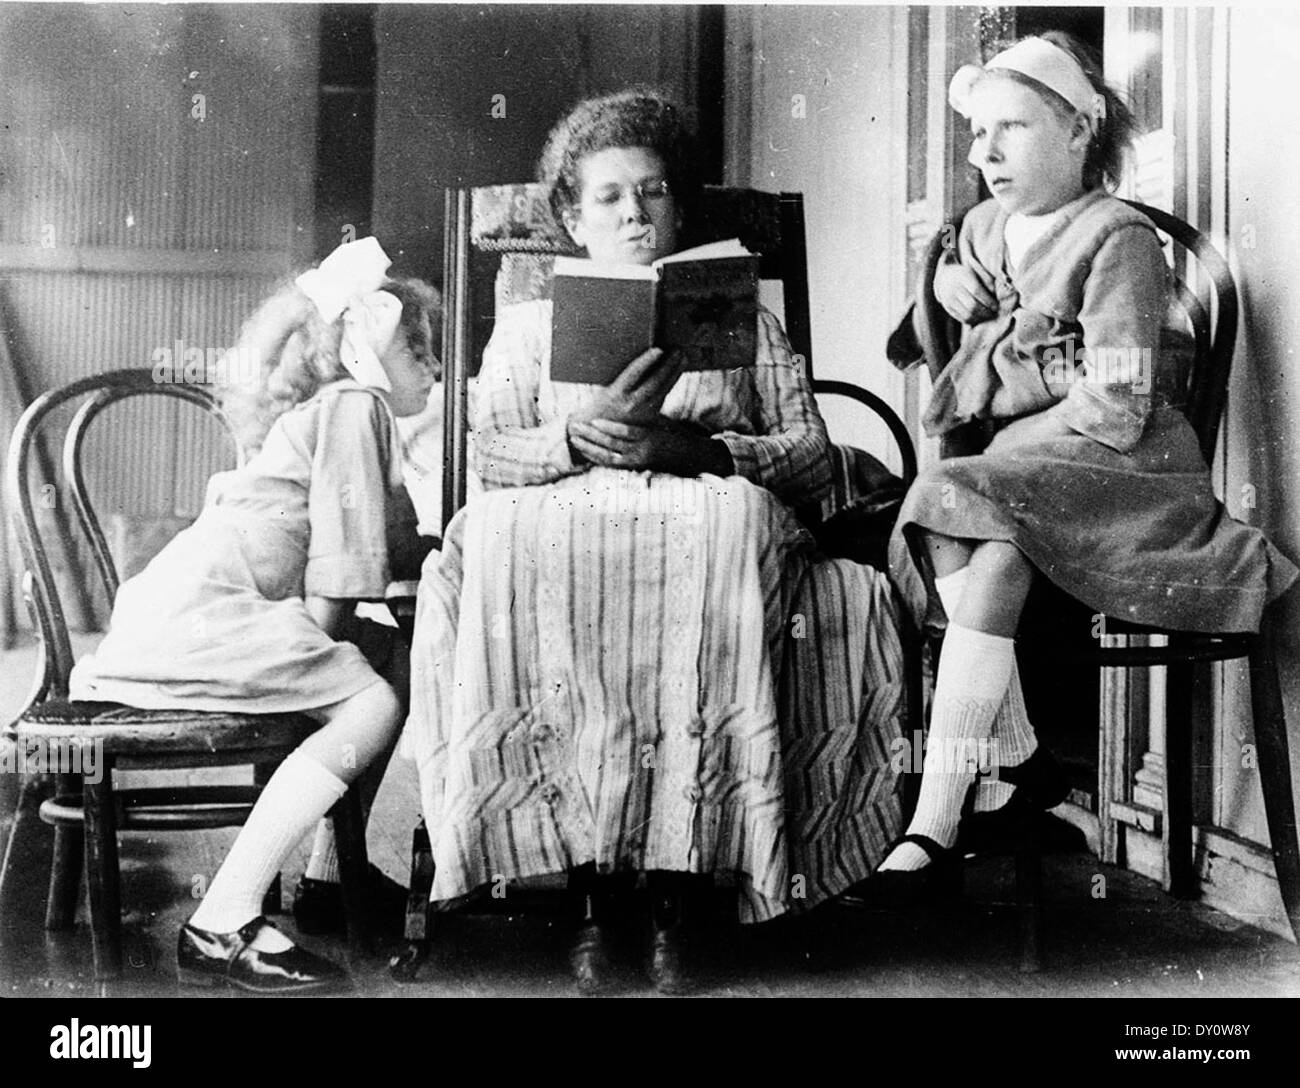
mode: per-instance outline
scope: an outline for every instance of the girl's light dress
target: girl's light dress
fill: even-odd
[[[96,652],[78,662],[69,680],[72,699],[114,702],[143,708],[278,713],[320,708],[349,698],[378,679],[356,646],[331,639],[307,614],[304,595],[346,599],[382,599],[388,579],[385,514],[390,490],[401,484],[401,459],[395,420],[379,394],[350,381],[334,382],[275,421],[261,450],[243,468],[213,475],[201,517],[168,544],[144,570],[121,586],[114,605],[109,630]]]
[[[830,483],[825,429],[783,333],[771,314],[760,314],[755,368],[683,375],[663,406],[665,415],[699,422],[727,443],[739,474],[728,479],[573,466],[565,441],[565,419],[595,390],[549,380],[551,302],[537,300],[501,310],[480,376],[476,460],[486,488],[449,525],[442,553],[429,557],[421,584],[412,657],[412,707],[403,747],[415,759],[436,868],[432,900],[452,901],[492,881],[557,873],[592,860],[602,869],[738,873],[742,920],[760,920],[821,901],[871,873],[899,828],[897,757],[904,689],[895,603],[885,576],[865,566],[821,557],[786,503],[818,498]]]
[[[1115,198],[1094,190],[1062,208],[1045,234],[1030,245],[1014,268],[1005,243],[1006,214],[990,199],[965,216],[957,255],[998,299],[997,316],[964,329],[962,346],[937,380],[925,423],[934,435],[973,419],[1009,419],[1045,411],[1060,423],[1061,436],[1012,446],[996,435],[983,455],[945,459],[921,473],[905,500],[890,552],[899,584],[916,584],[915,545],[910,550],[903,534],[923,527],[952,537],[1013,542],[1048,580],[1098,612],[1136,623],[1192,632],[1252,632],[1258,630],[1263,606],[1293,584],[1298,571],[1257,529],[1232,519],[1216,498],[1193,429],[1178,408],[1179,362],[1187,341],[1169,322],[1170,279],[1155,229],[1146,217]],[[926,602],[915,599],[913,609],[921,615]]]

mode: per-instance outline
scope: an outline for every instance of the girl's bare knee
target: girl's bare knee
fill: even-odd
[[[1020,570],[1031,570],[1030,565],[1018,547],[1010,542],[1000,541],[985,541],[976,550],[979,562],[990,570],[1012,575]]]
[[[1010,589],[1027,590],[1035,570],[1017,546],[1008,542],[998,541],[989,541],[981,544],[975,551],[971,560],[972,571],[980,581],[995,583]]]
[[[936,577],[948,575],[966,566],[971,557],[971,546],[967,541],[949,536],[930,530],[923,530],[924,544]]]
[[[381,679],[352,698],[360,701],[359,708],[364,707],[365,711],[374,716],[377,726],[381,721],[395,726],[402,719],[402,707],[401,700],[389,683]]]
[[[390,685],[381,678],[348,698],[307,713],[324,724],[329,724],[343,715],[362,714],[374,718],[377,724],[390,720],[394,723],[400,722],[402,714],[401,701]]]

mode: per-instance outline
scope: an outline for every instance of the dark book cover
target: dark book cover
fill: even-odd
[[[648,279],[620,279],[597,277],[558,275],[554,278],[551,365],[551,380],[609,385],[630,361],[653,345],[655,325],[655,281]]]
[[[753,366],[756,350],[758,258],[751,256],[665,264],[661,267],[656,300],[656,334],[653,343],[667,352],[682,351],[688,355],[685,371],[739,368]]]
[[[652,346],[687,353],[686,370],[729,369],[754,365],[759,258],[751,255],[708,257],[694,261],[683,253],[652,265],[595,271],[586,261],[558,261],[554,280],[551,367],[551,380],[607,385],[613,381],[634,358]]]

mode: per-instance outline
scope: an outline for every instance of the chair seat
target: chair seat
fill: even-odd
[[[1169,639],[1168,645],[1107,645],[1095,637],[1073,640],[1064,653],[1059,643],[1059,631],[1034,628],[1019,631],[1018,641],[1032,655],[1037,651],[1047,656],[1080,663],[1119,666],[1157,665],[1178,662],[1203,662],[1234,659],[1250,656],[1258,637],[1251,633],[1216,633],[1182,632],[1140,625],[1106,617],[1103,631],[1105,636],[1163,636]]]
[[[1101,615],[1044,579],[1038,579],[1026,603],[1017,637],[1021,650],[1081,663],[1124,665],[1163,664],[1176,661],[1202,661],[1224,660],[1247,656],[1255,645],[1258,636],[1247,632],[1183,632],[1141,624],[1109,615]],[[1169,646],[1107,646],[1098,635],[1117,636],[1169,637]]]
[[[205,755],[221,762],[239,762],[239,753],[290,750],[319,728],[319,723],[303,714],[248,714],[177,709],[144,709],[111,703],[49,699],[24,711],[9,730],[12,737],[66,741],[102,746],[105,752],[114,756]]]
[[[114,799],[119,809],[116,822],[118,831],[168,831],[238,827],[244,823],[260,794],[261,787],[253,785],[188,785],[181,787],[159,787],[115,791]],[[43,801],[38,812],[42,821],[56,826],[82,825],[85,819],[84,798],[81,794],[61,794]]]
[[[1143,636],[1168,636],[1176,638],[1184,643],[1207,642],[1211,641],[1220,642],[1234,641],[1248,644],[1255,637],[1252,633],[1238,632],[1189,632],[1145,625],[1127,621],[1106,615],[1104,622],[1104,633],[1108,635]]]

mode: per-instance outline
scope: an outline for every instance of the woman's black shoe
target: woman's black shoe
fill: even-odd
[[[607,988],[612,978],[612,923],[619,915],[623,900],[633,889],[636,877],[635,872],[599,873],[594,863],[585,863],[569,871],[569,892],[574,898],[579,920],[575,941],[569,953],[571,972],[580,993],[584,995],[596,994]]]
[[[233,933],[213,933],[187,924],[182,927],[178,941],[177,964],[178,977],[181,982],[196,985],[229,985],[251,992],[265,994],[308,992],[341,987],[348,983],[348,974],[332,962],[296,946],[274,953],[254,950],[250,946],[262,928],[271,925],[260,915]]]
[[[587,922],[580,927],[569,956],[571,971],[579,992],[585,995],[597,994],[609,985],[611,974],[611,964],[609,952],[609,936],[606,928],[594,922]]]
[[[686,927],[679,923],[665,928],[654,927],[647,959],[646,970],[647,976],[658,992],[670,995],[680,995],[688,993],[694,988],[694,980],[688,966],[689,949],[686,937]]]
[[[690,971],[687,917],[688,892],[695,889],[701,878],[684,874],[654,872],[648,879],[651,901],[652,935],[646,963],[646,974],[659,993],[677,995],[688,993],[694,988],[694,980]]]

